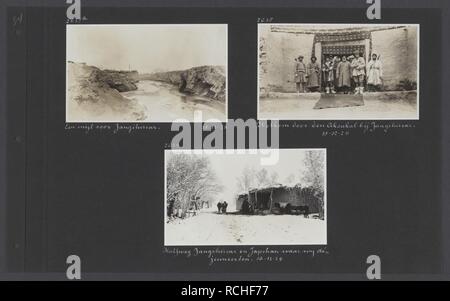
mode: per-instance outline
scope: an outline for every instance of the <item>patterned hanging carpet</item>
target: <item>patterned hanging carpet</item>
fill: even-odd
[[[314,109],[337,108],[341,107],[364,106],[363,95],[357,94],[359,95],[347,94],[331,94],[321,93],[321,96],[318,102],[315,104]]]

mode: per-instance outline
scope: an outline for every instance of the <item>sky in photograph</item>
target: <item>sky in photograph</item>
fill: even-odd
[[[263,156],[267,157],[269,154],[246,154],[226,155],[214,154],[208,155],[210,161],[213,169],[216,173],[220,183],[224,186],[223,198],[228,199],[233,198],[234,194],[239,192],[237,185],[237,178],[241,176],[246,167],[254,168],[257,171],[263,168],[267,169],[269,176],[273,171],[278,174],[278,182],[281,184],[287,184],[285,183],[286,178],[292,174],[299,180],[301,172],[304,168],[303,162],[304,156],[304,152],[299,150],[280,150],[278,162],[274,165],[261,165],[261,157]]]
[[[304,164],[305,150],[293,149],[282,149],[273,151],[279,151],[279,158],[275,165],[261,165],[261,158],[271,156],[267,153],[253,153],[247,150],[242,154],[237,154],[232,150],[226,150],[227,153],[214,154],[213,151],[202,151],[208,157],[212,168],[216,174],[220,184],[224,186],[223,192],[218,195],[218,199],[229,200],[233,200],[238,191],[237,178],[241,176],[244,170],[247,166],[253,168],[257,171],[263,168],[267,169],[269,175],[273,172],[278,173],[278,183],[283,185],[290,184],[285,181],[291,174],[295,176],[296,183],[301,183],[301,174],[305,169]]]
[[[227,32],[226,25],[220,24],[203,24],[201,25],[67,25],[67,60],[95,66],[104,69],[127,70],[137,70],[141,73],[147,73],[163,71],[182,70],[197,66],[208,65],[214,65],[227,66]]]

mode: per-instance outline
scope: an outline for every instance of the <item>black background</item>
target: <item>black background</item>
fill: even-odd
[[[230,273],[254,273],[270,279],[283,273],[352,275],[356,278],[365,276],[366,258],[372,254],[380,255],[384,274],[437,274],[441,272],[442,255],[440,145],[441,65],[441,15],[439,9],[384,9],[382,23],[420,24],[420,121],[409,121],[415,128],[365,134],[356,130],[346,137],[322,137],[320,130],[288,128],[280,129],[280,148],[327,148],[328,184],[328,256],[312,258],[306,256],[290,257],[281,263],[240,264],[217,264],[209,267],[205,258],[175,258],[163,254],[164,204],[164,152],[173,135],[168,124],[156,124],[157,130],[128,133],[65,131],[65,29],[67,21],[65,7],[29,7],[8,9],[8,20],[23,12],[25,17],[23,24],[8,27],[8,101],[7,105],[8,145],[8,228],[7,261],[9,271],[28,272],[65,272],[67,255],[76,254],[82,258],[83,272],[90,273],[123,273],[156,273],[170,280],[170,273],[210,273],[226,275]],[[82,15],[87,15],[89,24],[228,23],[228,118],[256,118],[257,54],[257,22],[259,17],[273,17],[273,23],[368,23],[363,9],[251,8],[127,8],[83,7]],[[380,120],[377,124],[390,124]],[[283,124],[294,124],[286,120]]]

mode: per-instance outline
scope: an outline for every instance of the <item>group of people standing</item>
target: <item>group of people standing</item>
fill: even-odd
[[[364,58],[360,52],[355,52],[354,55],[338,57],[339,56],[329,56],[325,58],[325,62],[320,66],[315,56],[311,56],[311,60],[306,66],[303,60],[303,56],[296,57],[295,78],[297,93],[312,92],[320,91],[321,87],[325,93],[342,93],[349,94],[353,89],[355,94],[363,94],[366,83],[369,91],[380,91],[382,84],[382,65],[379,56],[375,53],[372,54],[371,59],[366,65]]]
[[[218,202],[217,205],[219,215],[221,213],[227,213],[227,210],[228,204],[225,200],[224,202]]]

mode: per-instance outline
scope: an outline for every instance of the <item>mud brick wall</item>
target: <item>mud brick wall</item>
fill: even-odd
[[[395,90],[400,81],[406,79],[417,82],[417,35],[418,34],[416,28],[411,26],[406,28],[393,29],[377,31],[372,32],[372,50],[381,56],[381,60],[383,64],[383,68],[384,88],[387,90]]]
[[[294,80],[295,63],[294,59],[300,55],[304,55],[304,61],[305,65],[309,62],[312,53],[314,36],[313,34],[297,34],[277,32],[266,32],[260,32],[260,93],[271,92],[296,92],[296,86]]]
[[[305,65],[309,62],[311,57],[314,45],[314,34],[306,33],[276,32],[272,32],[269,27],[261,27],[259,34],[259,46],[260,50],[259,55],[259,85],[260,95],[264,96],[266,92],[296,92],[294,77],[295,63],[294,59],[299,55],[303,55]],[[396,90],[400,81],[406,79],[417,82],[417,59],[418,51],[417,42],[418,34],[416,26],[410,26],[406,28],[398,28],[374,31],[371,34],[371,40],[372,50],[381,55],[381,59],[383,63],[384,79],[384,86],[385,90]],[[361,44],[365,41],[349,41],[351,42],[333,43],[333,45]]]

